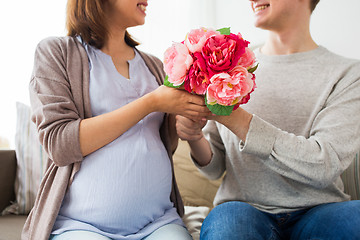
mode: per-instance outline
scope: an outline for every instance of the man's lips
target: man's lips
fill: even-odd
[[[262,4],[264,5],[260,5],[254,6],[254,12],[256,13],[265,9],[269,7],[271,5],[269,4]]]

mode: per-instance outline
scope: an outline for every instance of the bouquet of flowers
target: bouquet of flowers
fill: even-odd
[[[215,30],[204,28],[192,29],[186,36],[184,41],[180,43],[175,42],[164,52],[164,67],[167,75],[165,79],[164,85],[177,88],[183,87],[188,92],[200,95],[204,95],[207,106],[211,112],[217,115],[230,115],[233,110],[237,109],[240,104],[244,104],[248,102],[250,98],[250,94],[256,88],[254,72],[257,68],[256,60],[254,54],[248,47],[249,42],[243,39],[240,33],[236,34],[231,33],[229,28],[224,28]]]

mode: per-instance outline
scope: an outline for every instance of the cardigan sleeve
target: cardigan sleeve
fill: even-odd
[[[32,110],[32,120],[36,123],[40,141],[51,160],[58,166],[65,166],[82,160],[82,154],[80,149],[79,134],[79,128],[81,117],[77,106],[75,100],[81,91],[76,85],[72,86],[69,77],[73,75],[68,70],[70,63],[72,66],[72,71],[77,71],[81,72],[80,64],[74,59],[80,59],[80,56],[71,56],[76,58],[70,59],[67,53],[71,51],[74,55],[76,49],[69,48],[70,45],[75,46],[73,43],[66,46],[60,38],[49,38],[40,42],[37,47],[35,54],[33,74],[29,86],[30,98]],[[83,79],[75,79],[80,82]]]

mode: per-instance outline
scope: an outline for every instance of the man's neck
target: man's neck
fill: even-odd
[[[309,29],[309,27],[305,24],[297,27],[299,28],[292,27],[288,29],[283,29],[280,31],[274,31],[270,30],[268,38],[261,50],[262,53],[268,55],[284,55],[296,53],[300,52],[304,52],[312,50],[318,47],[318,46],[314,41],[311,36]]]

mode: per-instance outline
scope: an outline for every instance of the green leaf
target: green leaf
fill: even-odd
[[[250,73],[253,73],[258,67],[259,64],[258,63],[255,67],[248,69],[249,74]]]
[[[217,115],[229,116],[232,113],[234,106],[224,106],[217,104],[213,105],[207,105],[208,109],[213,113]]]
[[[231,31],[230,32],[230,27],[226,28],[223,28],[216,30],[220,32],[220,34],[225,35],[230,35]]]
[[[209,110],[213,113],[217,115],[229,116],[232,112],[234,107],[234,105],[230,106],[225,106],[217,104],[212,105],[207,103],[207,98],[205,94],[205,102]]]
[[[166,75],[164,81],[164,85],[168,87],[177,88],[179,88],[183,85],[176,86],[172,85],[174,84],[168,81],[168,75]]]

